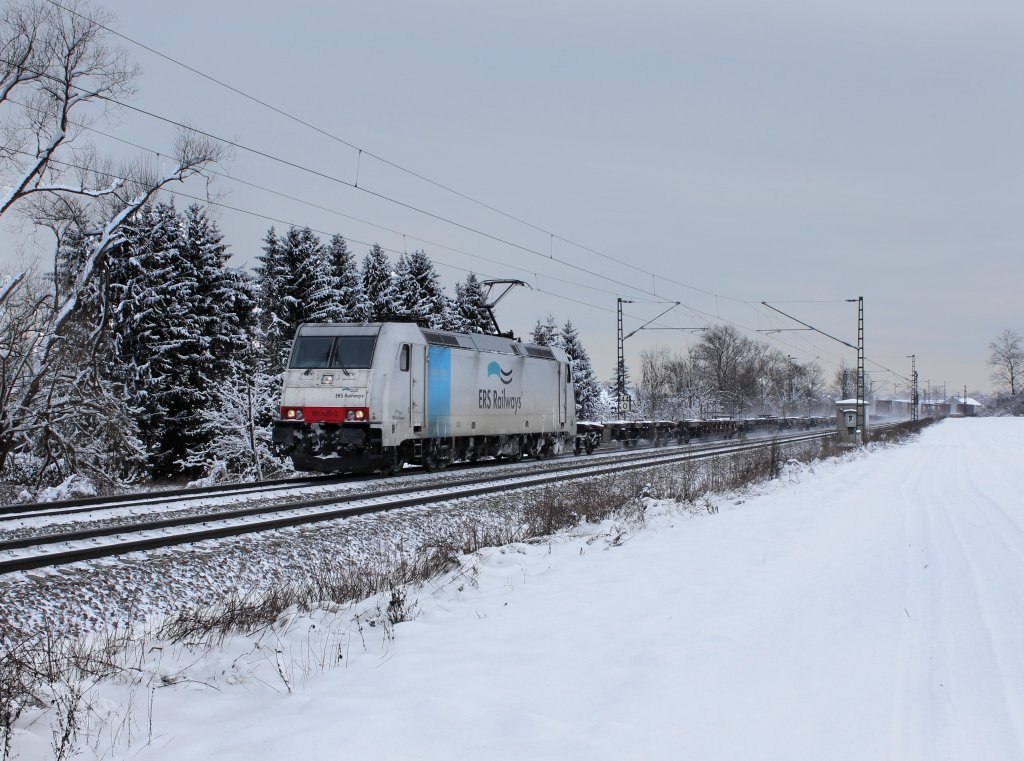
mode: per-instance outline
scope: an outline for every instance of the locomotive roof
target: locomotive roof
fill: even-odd
[[[564,354],[560,349],[520,341],[509,337],[477,333],[462,333],[424,328],[408,322],[384,323],[311,323],[300,326],[299,332],[307,335],[328,334],[342,328],[353,334],[375,334],[387,326],[401,327],[406,330],[412,329],[421,333],[428,344],[458,348],[548,359],[566,361]]]

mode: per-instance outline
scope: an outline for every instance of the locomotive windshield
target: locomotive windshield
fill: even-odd
[[[370,368],[376,341],[376,335],[364,335],[350,336],[301,336],[296,339],[291,358],[290,367],[301,369],[326,369],[335,368],[347,370]]]

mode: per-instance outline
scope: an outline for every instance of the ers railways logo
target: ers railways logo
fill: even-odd
[[[487,377],[494,376],[498,377],[502,384],[507,385],[512,382],[512,370],[506,371],[502,369],[498,362],[491,362],[488,366],[487,373]]]
[[[478,409],[509,411],[516,415],[522,406],[522,395],[511,396],[504,387],[478,388]],[[508,386],[513,380],[513,370],[503,370],[498,362],[489,362],[487,369],[487,379],[494,375],[503,386]]]

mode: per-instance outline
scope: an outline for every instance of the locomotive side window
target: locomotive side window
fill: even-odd
[[[292,354],[290,368],[329,368],[329,360],[334,338],[325,336],[308,336],[297,338]]]
[[[400,371],[404,372],[408,372],[410,367],[410,346],[407,344],[403,344],[401,348],[400,359]]]

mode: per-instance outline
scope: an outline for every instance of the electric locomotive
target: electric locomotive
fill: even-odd
[[[498,457],[516,460],[524,456],[545,457],[573,447],[576,433],[574,392],[568,359],[562,349],[523,343],[510,337],[431,330],[410,322],[348,324],[304,324],[296,334],[283,384],[280,417],[273,427],[273,444],[277,454],[290,456],[297,470],[335,473],[379,470],[397,474],[406,463],[420,464],[428,470],[437,470],[454,461]]]

